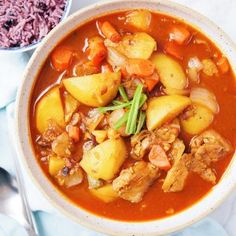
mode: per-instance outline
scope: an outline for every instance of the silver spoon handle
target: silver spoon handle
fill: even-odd
[[[28,225],[24,224],[24,227],[27,232],[29,236],[37,236],[39,235],[38,232],[35,221],[34,221],[32,213],[29,206],[27,196],[25,190],[23,179],[21,174],[20,165],[20,164],[17,158],[17,154],[11,148],[12,156],[13,158],[16,176],[17,186],[18,184],[18,190],[21,197],[22,202],[23,210],[24,217],[27,224]],[[13,142],[14,144],[14,139]]]

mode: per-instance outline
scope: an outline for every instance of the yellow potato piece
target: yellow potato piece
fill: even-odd
[[[94,189],[90,189],[90,192],[95,196],[104,202],[107,203],[111,202],[117,199],[118,197],[117,193],[113,190],[112,184],[108,184],[100,188]]]
[[[117,48],[117,50],[126,56],[126,57],[131,58],[145,59],[149,59],[154,50],[158,49],[157,48],[157,45],[155,40],[149,35],[146,33],[142,32],[140,33],[136,33],[132,35],[128,35],[124,36],[121,42]]]
[[[168,96],[163,96],[150,99],[148,102],[148,106],[146,112],[146,121],[147,129],[149,130],[153,130],[159,127],[163,124],[171,120],[180,114],[187,106],[191,104],[191,100],[188,97],[179,95],[166,95]]]
[[[120,138],[117,139],[109,139],[98,145],[89,151],[85,153],[84,154],[82,159],[80,163],[81,166],[88,175],[96,179],[110,180],[111,179],[116,175],[124,161],[127,156],[127,152],[125,142]]]
[[[179,63],[171,57],[161,53],[159,54],[155,54],[151,57],[151,61],[155,64],[158,75],[159,73],[161,83],[167,88],[180,89],[178,90],[184,89],[187,85],[188,82],[185,74],[183,69]]]
[[[95,130],[93,131],[92,132],[93,136],[94,135],[97,142],[98,143],[102,143],[107,137],[107,130]]]
[[[63,80],[63,83],[67,91],[75,98],[80,102],[84,104],[89,106],[96,107],[104,106],[111,102],[115,97],[118,91],[118,88],[120,84],[121,76],[120,72],[116,72],[112,73],[102,73],[79,77],[74,77]]]
[[[198,134],[205,130],[212,122],[214,118],[214,116],[212,112],[207,108],[203,106],[198,104],[194,104],[193,108],[194,109],[186,112],[192,112],[192,116],[190,115],[187,119],[183,119],[183,117],[182,116],[180,120],[181,122],[181,126],[184,131],[189,134],[194,135]]]
[[[151,22],[152,16],[150,12],[146,10],[136,10],[127,14],[126,19],[127,24],[128,24],[137,28],[138,29],[145,31],[148,30]]]
[[[59,89],[60,88],[56,87],[48,91],[40,100],[37,104],[36,107],[36,126],[39,132],[42,133],[45,131],[48,126],[48,121],[51,119],[57,123],[59,125],[63,127],[65,125],[64,116],[64,112]]]
[[[65,161],[63,159],[59,158],[56,156],[51,156],[49,159],[49,172],[51,176],[56,176],[61,169],[65,166]]]

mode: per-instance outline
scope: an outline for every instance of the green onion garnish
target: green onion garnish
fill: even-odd
[[[118,120],[114,126],[114,129],[117,130],[124,124],[126,123],[128,119],[129,111],[127,112]]]
[[[130,106],[131,104],[131,102],[127,102],[129,103],[125,103],[117,105],[105,107],[101,107],[97,108],[98,111],[102,113],[105,113],[107,111],[111,111],[119,109]]]
[[[141,131],[141,130],[144,124],[146,117],[145,112],[141,111],[140,111],[138,123],[136,132],[134,133],[137,134]]]
[[[136,89],[132,102],[126,126],[126,131],[124,131],[128,134],[132,134],[135,133],[136,129],[137,118],[139,109],[140,101],[142,93],[142,88],[144,87],[140,84],[139,84]]]
[[[129,102],[128,96],[127,95],[123,86],[121,86],[123,85],[119,86],[119,92],[121,96],[125,102]]]

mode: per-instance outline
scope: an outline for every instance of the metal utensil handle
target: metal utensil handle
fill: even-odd
[[[18,190],[21,197],[23,208],[25,219],[27,221],[27,225],[24,225],[27,232],[29,236],[37,236],[39,235],[38,232],[35,221],[34,221],[32,213],[29,206],[27,198],[23,181],[20,168],[20,164],[17,158],[17,155],[15,149],[15,144],[14,139],[15,138],[11,137],[10,138],[13,144],[14,152],[10,147],[11,151],[12,157],[14,164],[16,176],[16,180],[18,185]]]

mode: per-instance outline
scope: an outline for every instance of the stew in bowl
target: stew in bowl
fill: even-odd
[[[117,220],[130,221],[141,221],[157,219],[169,216],[185,209],[201,199],[217,184],[233,156],[236,109],[232,109],[236,104],[235,89],[235,78],[228,60],[212,41],[197,29],[173,17],[143,9],[114,12],[95,18],[79,27],[57,45],[47,59],[40,72],[32,94],[30,118],[31,134],[36,157],[44,172],[57,188],[73,202],[83,208],[96,214]]]
[[[236,166],[235,155],[235,71],[236,51],[234,43],[216,26],[204,17],[190,9],[169,1],[143,0],[116,0],[111,2],[101,2],[80,10],[52,30],[35,52],[28,65],[18,94],[16,112],[16,131],[18,149],[26,170],[51,203],[67,216],[86,226],[110,235],[161,235],[170,233],[190,225],[208,214],[218,206],[234,188],[236,181],[235,170]]]

